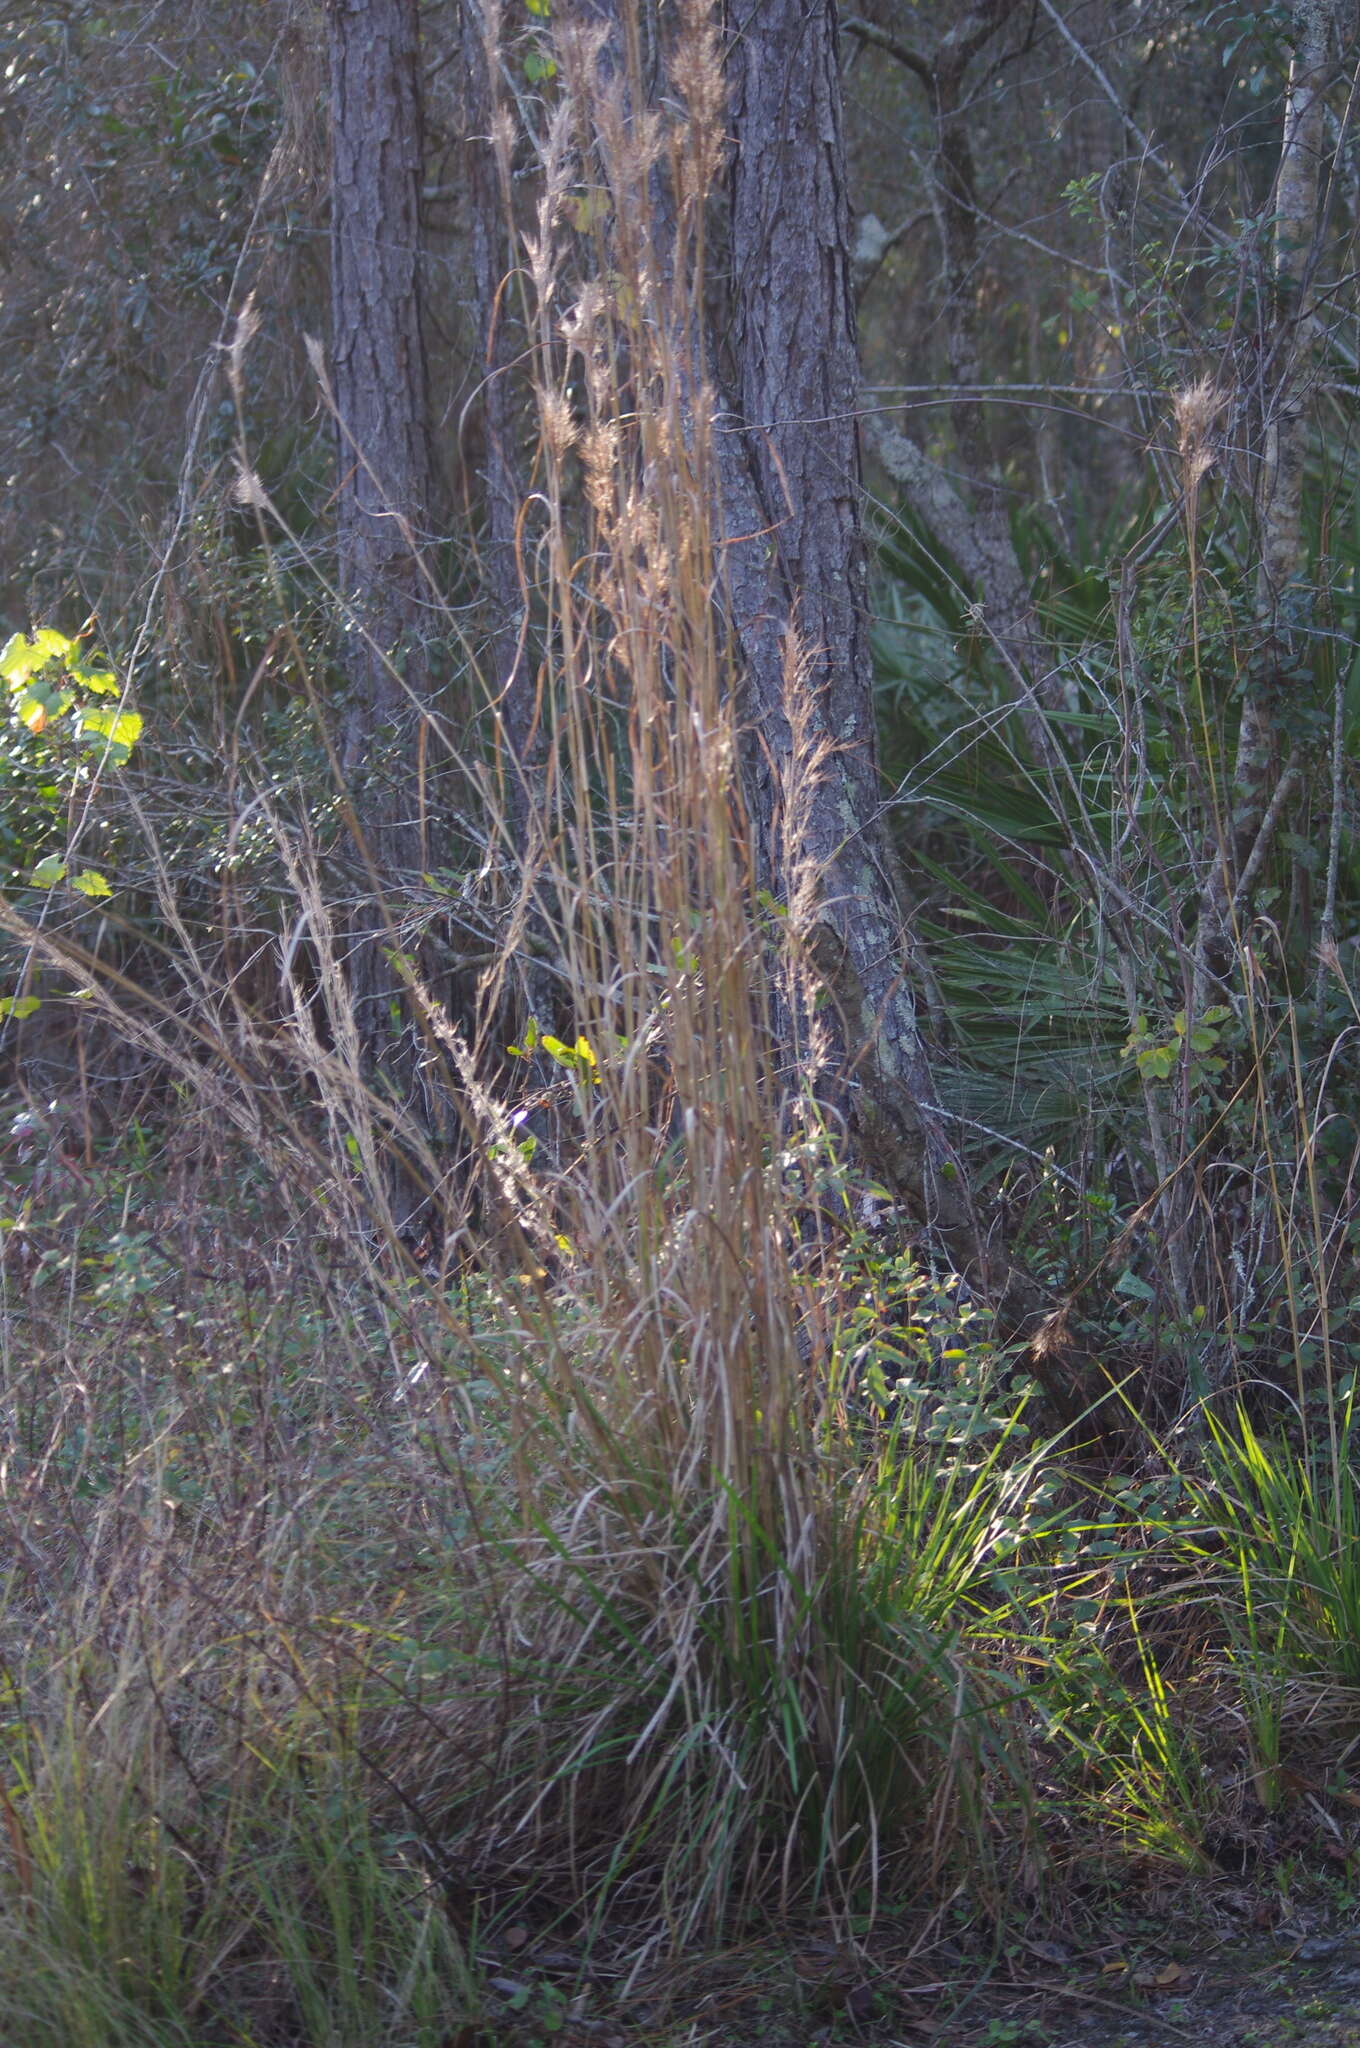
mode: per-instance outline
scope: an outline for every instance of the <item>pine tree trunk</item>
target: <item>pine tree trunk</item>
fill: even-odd
[[[488,33],[480,7],[463,2],[462,27],[468,131],[465,174],[468,194],[472,293],[483,354],[479,367],[485,502],[485,584],[495,614],[489,647],[487,681],[496,710],[503,764],[504,801],[515,846],[523,847],[533,792],[533,770],[543,750],[532,673],[522,630],[525,606],[517,558],[517,530],[525,492],[515,453],[515,414],[508,333],[517,310],[513,281],[510,144],[508,134],[497,135],[502,118],[493,79],[498,52]]]
[[[900,907],[878,766],[860,495],[858,377],[835,12],[832,0],[740,0],[730,12],[727,57],[733,160],[731,181],[732,347],[738,373],[715,437],[719,591],[750,736],[745,792],[756,861],[770,887],[791,897],[816,876],[810,946],[815,974],[830,1001],[815,1023],[832,1041],[818,1085],[824,1106],[843,1121],[858,1159],[927,1226],[951,1263],[996,1303],[998,1331],[1029,1336],[1028,1361],[1063,1421],[1092,1418],[1109,1390],[1105,1373],[1043,1289],[979,1231],[963,1170],[945,1137],[910,982],[910,941]],[[606,78],[623,67],[622,0],[564,0],[562,14],[607,30],[595,60]],[[798,1085],[809,1020],[794,993],[778,1022],[791,1087]],[[663,270],[675,255],[672,203],[659,177],[653,195],[653,248]],[[696,396],[716,351],[698,332],[673,337],[676,362],[689,362]],[[793,802],[801,757],[821,751],[820,777]]]
[[[416,1025],[397,1026],[406,980],[391,956],[401,950],[399,899],[428,865],[423,797],[424,716],[431,695],[418,553],[427,528],[431,493],[426,365],[421,318],[421,91],[417,0],[327,0],[332,146],[332,388],[338,435],[336,513],[338,584],[347,609],[343,661],[349,688],[338,750],[360,854],[357,903],[349,922],[348,974],[358,1033],[373,1085],[410,1100]]]
[[[508,854],[508,881],[501,904],[522,944],[506,946],[496,975],[482,983],[484,1002],[506,1003],[500,1035],[502,1044],[522,1036],[526,1015],[543,1025],[554,1023],[555,987],[545,957],[550,945],[537,897],[545,808],[546,721],[542,715],[519,555],[521,514],[528,494],[516,448],[518,420],[513,369],[526,344],[512,248],[513,220],[512,130],[498,88],[497,21],[487,19],[479,0],[461,0],[466,133],[465,178],[468,203],[471,293],[482,354],[479,377],[484,524],[483,583],[492,616],[482,661],[482,680],[490,703],[492,764],[497,784],[490,808]]]
[[[776,846],[794,761],[794,728],[809,715],[792,693],[811,690],[810,730],[831,747],[792,844],[772,869],[775,887],[789,889],[805,865],[820,876],[815,965],[833,1001],[842,1084],[837,1102],[874,1171],[934,1227],[958,1267],[977,1272],[981,1246],[961,1172],[943,1136],[908,972],[908,945],[883,813],[866,603],[867,561],[860,520],[859,383],[835,10],[829,0],[743,0],[732,10],[729,64],[734,149],[731,206],[737,432],[720,435],[728,611],[741,646],[747,717],[757,734],[748,794],[754,833],[767,850]],[[784,627],[792,623],[804,651],[803,684],[788,662]]]

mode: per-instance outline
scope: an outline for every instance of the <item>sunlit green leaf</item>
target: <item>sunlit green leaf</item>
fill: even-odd
[[[15,705],[16,716],[33,734],[39,734],[56,718],[62,715],[73,701],[73,692],[41,676],[28,685],[17,698]]]
[[[72,665],[69,671],[73,678],[84,689],[98,695],[118,695],[121,686],[115,675],[103,668],[88,667],[83,664]]]
[[[0,652],[0,675],[13,686],[25,680],[30,670],[28,659],[28,642],[22,635],[14,634],[6,641]]]
[[[99,870],[87,869],[71,878],[71,886],[90,899],[99,899],[111,897],[113,893],[111,886],[104,875]]]
[[[31,872],[30,880],[33,885],[43,888],[50,888],[65,878],[67,871],[67,864],[54,855],[49,855],[39,862]]]
[[[53,659],[65,660],[77,643],[52,629],[44,627],[30,639],[19,634],[12,635],[0,652],[0,675],[14,687],[20,686],[37,670]]]
[[[82,738],[106,743],[110,757],[115,765],[123,765],[143,730],[143,719],[135,712],[89,707],[78,712],[78,722]]]
[[[40,999],[33,995],[7,997],[0,1000],[0,1018],[12,1017],[19,1020],[29,1017],[41,1007]]]

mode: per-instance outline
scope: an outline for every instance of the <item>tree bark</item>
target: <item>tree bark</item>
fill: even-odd
[[[998,1333],[1028,1338],[1027,1360],[1061,1420],[1110,1429],[1108,1376],[1049,1294],[980,1231],[963,1169],[945,1138],[908,974],[909,939],[902,916],[878,770],[873,681],[865,606],[867,567],[860,517],[858,379],[835,14],[829,0],[743,0],[729,22],[727,69],[734,158],[730,190],[736,384],[714,425],[714,493],[719,552],[718,591],[749,734],[745,796],[758,871],[797,908],[813,978],[830,1002],[814,1019],[823,1062],[811,1077],[824,1108],[843,1120],[853,1154],[921,1221],[950,1264],[996,1305]],[[625,76],[625,98],[646,99],[621,0],[566,0],[555,24],[560,41],[582,26],[606,31],[589,57],[604,82]],[[697,402],[715,353],[698,317],[668,340],[673,366]],[[813,1018],[792,990],[776,1023],[790,1094],[798,1092]],[[677,261],[675,196],[654,172],[650,204],[650,258],[665,275]],[[579,47],[563,64],[568,79],[582,66]]]
[[[362,872],[348,931],[348,974],[357,1030],[374,1085],[410,1100],[417,1025],[393,1021],[403,1010],[407,979],[392,956],[403,951],[397,900],[429,864],[424,803],[424,719],[431,695],[419,552],[427,530],[431,491],[421,273],[422,112],[417,0],[327,0],[332,150],[332,389],[337,428],[337,577],[347,613],[343,656],[350,692],[340,732],[339,763],[350,801]]]
[[[1310,599],[1301,573],[1304,569],[1303,492],[1309,430],[1308,385],[1320,342],[1315,293],[1321,163],[1329,149],[1325,97],[1332,78],[1332,44],[1341,16],[1340,0],[1298,0],[1294,22],[1295,45],[1290,67],[1274,205],[1273,275],[1275,307],[1258,495],[1258,558],[1255,600],[1257,646],[1243,705],[1223,839],[1201,899],[1196,964],[1195,1008],[1208,999],[1209,983],[1228,974],[1235,956],[1234,931],[1250,913],[1252,895],[1293,792],[1302,779],[1302,740],[1296,731],[1283,768],[1278,760],[1293,704],[1310,649]]]
[[[482,344],[480,406],[484,443],[486,586],[494,611],[488,680],[502,746],[505,804],[515,846],[523,847],[533,796],[533,771],[542,754],[541,729],[523,631],[525,603],[517,559],[518,520],[525,493],[515,453],[515,413],[507,332],[515,311],[507,285],[513,269],[509,240],[513,224],[508,122],[502,124],[494,84],[496,24],[474,0],[463,0],[462,28],[469,130],[466,161],[473,297]]]
[[[742,658],[745,710],[756,737],[748,795],[754,833],[772,858],[776,888],[793,895],[803,874],[818,877],[813,964],[833,1003],[840,1042],[833,1058],[833,1099],[874,1170],[933,1227],[958,1268],[979,1274],[982,1249],[963,1174],[942,1133],[907,967],[907,944],[891,849],[884,826],[866,604],[867,562],[860,517],[859,385],[836,18],[831,0],[737,0],[730,17],[729,72],[734,153],[730,179],[736,415],[719,438],[726,599]],[[799,770],[794,751],[825,747],[815,782],[792,817],[787,797]],[[789,659],[789,627],[795,629],[803,659]]]
[[[1119,1429],[1107,1372],[1075,1323],[1070,1302],[1057,1311],[1041,1286],[980,1229],[962,1164],[945,1139],[908,973],[909,947],[884,816],[866,609],[867,564],[860,515],[859,384],[835,0],[739,0],[730,12],[731,204],[737,409],[718,436],[724,593],[755,739],[748,793],[752,827],[781,886],[792,891],[809,870],[817,877],[813,966],[833,1005],[832,1099],[863,1162],[929,1229],[951,1262],[995,1306],[998,1334],[1028,1339],[1026,1357],[1057,1418],[1112,1436]],[[791,844],[786,796],[808,741],[827,749]],[[802,665],[787,659],[790,626],[806,651]]]

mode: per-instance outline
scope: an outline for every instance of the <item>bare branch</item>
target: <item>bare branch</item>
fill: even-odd
[[[1073,32],[1051,0],[1037,1],[1075,57],[1095,80],[1128,134],[1137,144],[1144,158],[1156,168],[1167,181],[1180,204],[1189,212],[1194,210],[1191,200],[1168,162],[1128,111],[1109,76],[1097,60]]]
[[[848,17],[840,23],[842,32],[852,36],[861,42],[884,51],[911,72],[929,88],[933,87],[934,75],[932,67],[918,53],[883,29],[858,17]]]

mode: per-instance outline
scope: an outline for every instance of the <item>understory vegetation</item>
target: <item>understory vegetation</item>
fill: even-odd
[[[1260,506],[1220,482],[1280,393],[1209,376],[1210,350],[1273,318],[1269,214],[1228,233],[1226,191],[1206,181],[1199,212],[1141,222],[1120,375],[1139,462],[1096,520],[1015,506],[1005,520],[1048,667],[1043,692],[1019,682],[967,568],[879,478],[871,586],[884,792],[906,886],[903,973],[917,984],[938,1104],[981,1228],[1044,1292],[1048,1321],[1019,1329],[904,1201],[846,1111],[874,1058],[854,1045],[843,1076],[807,821],[838,744],[818,727],[815,648],[784,635],[788,743],[763,843],[746,799],[754,744],[722,601],[721,407],[706,379],[710,203],[723,152],[708,10],[690,5],[664,120],[630,123],[626,90],[533,4],[506,61],[520,97],[496,111],[521,254],[507,280],[522,488],[513,538],[534,728],[517,758],[496,719],[504,682],[475,548],[426,551],[422,602],[442,690],[414,761],[372,748],[419,824],[419,865],[399,879],[374,872],[339,744],[354,623],[328,556],[326,461],[298,419],[266,444],[268,306],[233,296],[210,417],[154,559],[61,585],[0,653],[5,1096],[0,1154],[0,2041],[25,2048],[483,2048],[502,2043],[1027,2039],[968,1995],[1063,1968],[1101,1994],[1172,1994],[1190,1978],[1185,1929],[1351,1927],[1360,1901],[1360,1263],[1355,808],[1360,521],[1349,411],[1324,378],[1355,317],[1319,313],[1306,371],[1296,617],[1262,626]],[[1271,795],[1228,884],[1243,708],[1288,636],[1298,667],[1270,704]],[[360,911],[394,974],[390,1064],[374,1066],[347,976]],[[1089,181],[1067,193],[1064,217],[1137,241]],[[1081,1365],[1056,1384],[1053,1331],[1081,1324]],[[324,363],[306,396],[329,430]]]

